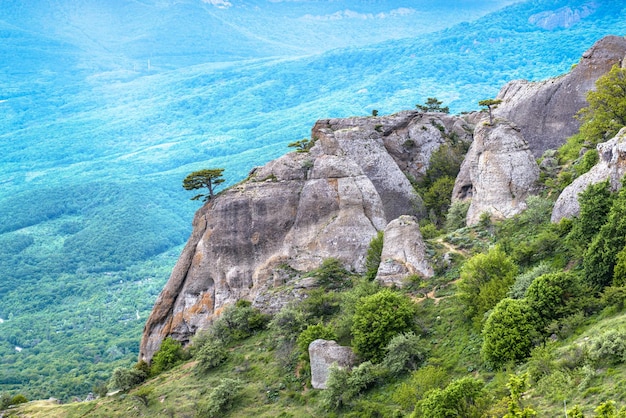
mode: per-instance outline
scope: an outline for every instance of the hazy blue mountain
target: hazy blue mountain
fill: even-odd
[[[182,178],[194,169],[223,166],[230,185],[244,178],[251,168],[287,152],[286,143],[307,137],[315,119],[370,114],[373,109],[386,114],[411,107],[434,95],[456,112],[475,109],[478,100],[494,96],[504,83],[515,78],[538,79],[565,73],[596,40],[607,34],[626,34],[626,10],[618,1],[529,1],[500,9],[512,1],[273,1],[199,0],[31,1],[2,0],[0,11],[0,297],[0,390],[30,390],[36,397],[86,392],[94,382],[105,379],[114,365],[134,360],[142,325],[189,231],[192,214],[198,206],[181,187]],[[46,363],[45,373],[36,370]]]

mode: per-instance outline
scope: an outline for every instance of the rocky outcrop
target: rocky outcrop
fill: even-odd
[[[179,259],[146,324],[140,348],[140,358],[149,361],[166,335],[186,343],[197,330],[206,328],[225,306],[243,298],[266,311],[277,311],[290,299],[300,297],[309,284],[298,281],[298,273],[319,267],[323,260],[331,257],[339,259],[348,270],[364,271],[365,257],[371,238],[390,221],[402,215],[420,216],[422,204],[403,171],[423,173],[428,166],[421,153],[430,153],[451,137],[468,139],[467,128],[460,118],[447,115],[404,112],[393,116],[325,120],[317,122],[311,133],[316,145],[307,153],[292,152],[252,171],[248,180],[221,193],[202,207],[195,215],[192,234]],[[417,169],[412,168],[419,160],[424,164]]]
[[[472,199],[467,215],[466,221],[468,225],[474,225],[479,221],[481,214],[485,212],[495,219],[502,219],[511,217],[519,213],[526,208],[525,199],[536,190],[536,182],[539,177],[539,168],[523,137],[515,125],[507,121],[499,120],[492,126],[486,122],[478,124],[474,133],[474,140],[462,165],[454,186],[453,201]]]
[[[409,216],[401,216],[388,224],[384,231],[384,238],[380,264],[377,275],[376,280],[386,286],[393,286],[402,287],[405,283],[405,279],[410,275],[418,275],[425,278],[429,278],[433,276],[434,272],[427,259],[425,252],[425,245],[422,239],[418,223],[416,218]]]
[[[599,156],[599,161],[591,170],[577,178],[568,186],[563,191],[559,196],[555,204],[551,217],[551,222],[558,222],[563,218],[569,218],[579,215],[580,207],[578,200],[578,195],[590,185],[604,181],[608,179],[612,190],[618,190],[621,186],[621,180],[626,173],[626,128],[622,128],[622,130],[612,139],[604,143],[597,144],[597,148]]]
[[[597,9],[597,4],[592,1],[577,8],[572,9],[571,7],[567,6],[554,10],[549,10],[535,14],[529,17],[528,22],[541,28],[547,30],[553,30],[559,28],[569,28],[575,25],[585,18],[593,14]]]
[[[331,366],[335,366],[343,369],[350,369],[356,364],[357,360],[356,356],[350,347],[340,346],[334,341],[319,339],[312,342],[309,346],[309,352],[311,371],[311,384],[314,389],[326,389],[326,385],[330,372]]]
[[[497,97],[503,103],[494,111],[494,115],[514,122],[519,128],[535,157],[540,157],[547,149],[555,149],[564,143],[567,138],[578,131],[580,122],[574,117],[578,111],[587,105],[586,93],[595,88],[595,83],[598,78],[609,71],[615,64],[623,66],[626,58],[626,37],[608,36],[596,42],[583,56],[577,66],[564,76],[539,82],[531,82],[523,80],[512,81],[503,87]]]

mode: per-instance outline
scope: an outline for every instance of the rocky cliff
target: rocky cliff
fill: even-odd
[[[359,272],[363,271],[366,252],[372,237],[392,220],[404,215],[420,217],[423,211],[421,202],[406,176],[418,178],[425,173],[431,153],[451,138],[470,141],[472,129],[459,117],[433,113],[403,112],[393,116],[321,120],[311,129],[315,144],[309,152],[293,152],[253,170],[247,180],[221,193],[202,207],[195,215],[192,234],[179,259],[146,324],[140,348],[140,358],[149,361],[167,335],[186,343],[199,330],[207,327],[223,307],[243,298],[268,311],[278,310],[289,298],[298,297],[298,273],[317,268],[325,258],[339,258],[346,268]],[[407,272],[428,274],[428,267],[413,268],[412,259],[403,261]],[[412,237],[415,248],[419,251],[421,236]],[[275,289],[288,282],[287,291],[280,293]]]
[[[536,190],[536,183],[539,177],[539,168],[524,138],[517,127],[509,121],[499,120],[492,126],[485,121],[477,125],[474,135],[474,140],[463,162],[453,190],[453,200],[471,200],[466,220],[468,225],[476,224],[483,213],[487,213],[494,219],[505,219],[519,213],[526,208],[525,199]]]
[[[558,222],[563,218],[569,218],[579,215],[580,207],[578,200],[578,195],[590,185],[609,180],[611,189],[615,191],[621,187],[621,181],[626,173],[626,128],[623,128],[614,138],[604,143],[597,144],[597,148],[599,156],[599,161],[590,171],[577,178],[568,186],[563,191],[559,196],[555,204],[551,217],[551,222]]]
[[[579,63],[567,74],[557,78],[536,82],[517,80],[510,82],[503,87],[497,97],[503,103],[494,111],[494,115],[514,122],[519,128],[535,157],[540,157],[547,149],[555,149],[564,143],[567,138],[579,130],[579,121],[574,117],[579,110],[587,105],[585,97],[587,92],[595,87],[596,80],[611,69],[614,64],[623,65],[626,57],[626,37],[608,36],[598,41],[584,53]]]

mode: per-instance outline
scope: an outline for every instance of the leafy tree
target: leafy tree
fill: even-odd
[[[411,417],[415,418],[419,417],[424,418],[449,418],[456,417],[477,418],[483,416],[484,409],[480,398],[485,395],[484,386],[483,382],[471,377],[465,377],[452,382],[443,389],[434,389],[426,393],[425,398],[418,402],[415,410]]]
[[[470,205],[470,201],[454,201],[450,206],[446,216],[445,227],[446,232],[452,232],[458,229],[462,228],[466,226],[466,219],[468,210]]]
[[[613,278],[615,265],[617,261],[617,255],[626,245],[626,188],[622,188],[618,193],[613,202],[607,218],[607,222],[602,226],[585,253],[583,261],[584,272],[586,279],[594,286],[601,288],[611,285]]]
[[[215,187],[226,181],[222,178],[223,168],[215,168],[211,169],[205,169],[193,172],[186,177],[183,181],[183,188],[187,190],[195,190],[207,187],[208,193],[201,193],[190,199],[193,200],[197,200],[201,198],[206,202],[214,197]]]
[[[482,100],[477,104],[482,107],[486,107],[488,111],[490,123],[488,124],[493,125],[493,118],[492,111],[498,107],[498,105],[502,103],[502,100],[496,99],[485,99],[487,100]]]
[[[541,319],[547,323],[551,320],[557,319],[575,313],[579,308],[575,302],[581,295],[583,291],[577,276],[568,272],[557,272],[543,275],[535,279],[529,287],[526,293],[526,298],[530,306]]]
[[[587,140],[595,144],[611,138],[623,127],[626,126],[626,69],[620,68],[616,63],[608,73],[599,78],[596,82],[596,89],[588,92],[586,98],[589,105],[581,110],[578,115],[582,123],[580,130],[581,135]]]
[[[507,387],[510,392],[510,400],[508,404],[508,413],[502,418],[527,418],[538,415],[535,411],[529,407],[523,407],[521,400],[523,394],[528,388],[528,373],[524,373],[522,376],[510,375]]]
[[[151,375],[157,375],[162,372],[172,368],[187,358],[188,358],[186,351],[182,348],[182,344],[178,341],[170,337],[166,337],[162,342],[160,347],[154,355],[151,362],[151,367],[150,369]]]
[[[606,223],[607,217],[614,199],[614,195],[610,189],[609,180],[589,185],[578,197],[580,208],[578,217],[574,219],[572,228],[566,239],[567,244],[574,250],[576,254],[582,256],[595,235],[599,232],[600,228]]]
[[[425,205],[429,211],[429,216],[435,225],[440,226],[445,222],[446,216],[451,203],[451,197],[455,182],[454,178],[448,176],[444,176],[437,179],[422,196]]]
[[[530,354],[534,341],[537,336],[538,321],[534,312],[525,299],[519,300],[505,298],[497,304],[488,318],[483,329],[483,343],[481,353],[486,362],[496,367],[500,367],[511,361],[517,362],[523,360]]]
[[[400,333],[411,331],[414,325],[415,308],[412,301],[407,297],[388,289],[383,289],[377,293],[363,298],[357,306],[353,319],[352,329],[353,339],[353,346],[356,352],[366,359],[370,359],[375,362],[382,360],[385,348],[394,336]]]
[[[418,109],[422,112],[426,112],[449,113],[449,107],[443,107],[441,106],[443,102],[433,97],[428,97],[424,105],[420,104],[417,104],[416,107]]]
[[[478,322],[482,320],[484,314],[505,297],[514,280],[517,273],[517,267],[509,257],[498,247],[493,247],[485,254],[478,254],[467,260],[461,268],[459,288],[459,299],[465,307],[465,313],[467,317]]]
[[[257,309],[251,306],[251,302],[240,298],[236,303],[225,308],[221,316],[214,322],[209,330],[211,336],[222,341],[226,344],[235,341],[247,338],[257,331],[263,329],[266,325],[269,319],[267,315],[263,314]]]
[[[375,280],[381,260],[381,256],[383,248],[384,238],[384,231],[378,231],[376,236],[374,236],[370,242],[366,255],[365,268],[366,269],[365,276],[368,280]]]

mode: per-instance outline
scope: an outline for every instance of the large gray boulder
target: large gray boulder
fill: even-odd
[[[597,145],[597,149],[599,154],[599,161],[591,170],[576,179],[562,191],[555,204],[551,217],[551,222],[558,222],[564,218],[570,218],[578,215],[580,211],[580,207],[578,199],[579,194],[583,191],[590,185],[609,180],[610,186],[613,191],[618,190],[621,186],[621,180],[626,173],[626,128],[622,128],[616,136],[608,141]]]
[[[482,213],[487,213],[494,219],[505,219],[518,214],[526,208],[525,199],[536,191],[539,174],[539,168],[524,138],[517,127],[513,123],[503,120],[497,120],[492,127],[486,121],[478,124],[474,133],[474,140],[464,160],[453,190],[453,201],[471,200],[466,220],[468,226],[478,223]]]
[[[613,65],[623,65],[626,57],[626,38],[618,36],[607,36],[598,41],[584,53],[577,66],[567,74],[560,77],[538,82],[531,82],[524,80],[511,81],[502,88],[497,97],[503,102],[494,112],[494,116],[510,120],[515,123],[528,143],[533,155],[538,159],[547,149],[556,149],[565,143],[566,139],[576,133],[581,123],[574,117],[579,110],[587,106],[586,97],[587,92],[595,88],[596,80],[610,70]]]
[[[334,341],[319,339],[312,342],[309,346],[309,352],[311,371],[311,384],[314,389],[326,389],[331,367],[334,365],[339,368],[346,369],[350,369],[356,364],[357,360],[356,356],[350,347],[340,346]]]
[[[240,299],[246,299],[265,312],[276,312],[290,300],[301,297],[310,283],[301,279],[302,273],[319,267],[324,260],[331,257],[339,259],[347,269],[362,273],[369,242],[390,221],[402,215],[420,216],[422,203],[404,173],[406,166],[417,157],[418,149],[433,151],[451,136],[459,138],[466,129],[461,118],[447,115],[424,116],[418,112],[404,112],[393,116],[322,120],[311,131],[316,143],[308,153],[292,152],[253,170],[247,180],[219,194],[196,212],[192,233],[167,283],[158,298],[145,326],[140,349],[140,358],[149,362],[165,337],[170,336],[186,344],[197,331],[208,327],[224,308]],[[409,139],[411,145],[404,151],[400,150]],[[427,162],[419,170],[427,169]]]
[[[411,275],[418,275],[425,278],[433,277],[434,273],[425,253],[425,245],[422,237],[417,219],[411,216],[401,216],[388,224],[384,231],[384,238],[381,259],[376,279],[383,285],[401,287],[405,285],[405,279]]]

